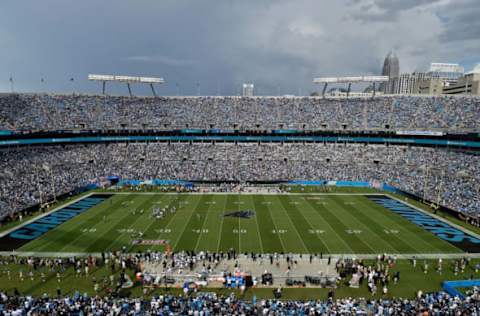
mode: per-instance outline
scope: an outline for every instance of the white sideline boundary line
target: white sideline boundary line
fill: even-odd
[[[184,192],[180,193],[170,192],[121,192],[99,191],[95,193],[109,193],[121,195],[133,195],[131,194],[138,195],[136,194],[143,195],[157,195],[155,194],[164,195],[176,195],[180,194],[197,195],[301,195],[309,195],[307,196],[321,195],[319,196],[326,195],[328,196],[333,195],[349,195],[347,196],[356,195],[363,195],[361,196],[370,195],[387,195],[384,193],[301,193],[279,192]]]
[[[412,208],[428,216],[430,216],[463,232],[479,239],[480,239],[480,234],[475,233],[464,227],[449,221],[435,214],[426,211],[408,202],[387,193],[309,193],[269,192],[265,193],[251,192],[186,192],[182,194],[203,195],[213,194],[216,195],[230,195],[234,194],[247,195],[294,195],[321,196],[344,195],[350,196],[355,195],[367,196],[370,195],[380,195],[388,197]],[[34,222],[59,210],[86,198],[96,194],[129,195],[178,195],[178,193],[172,192],[120,192],[98,191],[94,191],[55,208],[46,213],[37,216],[27,221],[0,233],[0,239],[14,231]],[[414,254],[386,253],[386,255],[394,256],[398,259],[410,259],[414,257],[418,259],[436,259],[440,258],[447,259],[472,258],[480,258],[480,253],[472,253],[462,252],[460,253],[418,253]],[[0,256],[8,256],[10,255],[40,257],[69,257],[78,256],[83,257],[88,256],[101,257],[101,253],[94,253],[78,252],[74,253],[68,252],[45,252],[17,251],[0,251]],[[379,254],[364,254],[347,253],[343,254],[324,254],[324,256],[329,256],[333,259],[343,258],[370,259],[376,259]],[[304,253],[303,256],[307,256],[311,253]]]
[[[381,255],[388,257],[394,257],[397,259],[408,260],[413,258],[420,259],[454,259],[469,258],[476,259],[480,258],[480,253],[416,253],[410,254],[386,253]],[[20,251],[9,252],[7,251],[0,251],[0,256],[7,256],[14,255],[24,257],[42,257],[47,258],[62,257],[66,258],[71,257],[85,257],[90,256],[97,257],[101,257],[102,253],[66,252],[42,252]],[[362,254],[346,253],[344,254],[323,254],[323,259],[330,257],[333,259],[341,259],[343,258],[372,260],[377,259],[380,254]],[[309,257],[310,253],[305,253],[301,254],[289,254],[292,258],[298,258],[302,255],[304,259]],[[239,258],[248,258],[250,257],[245,257],[242,253]],[[127,253],[124,255],[134,255],[137,253]],[[268,255],[266,252],[264,255]],[[106,251],[105,253],[110,253]]]

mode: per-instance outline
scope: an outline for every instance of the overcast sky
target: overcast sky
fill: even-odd
[[[241,82],[254,82],[258,94],[305,94],[315,90],[312,79],[317,76],[379,74],[385,55],[394,48],[400,59],[401,72],[427,69],[430,62],[459,62],[468,70],[480,60],[480,0],[189,0],[0,0],[0,91],[10,91],[9,77],[13,75],[15,91],[76,92],[100,92],[100,86],[87,81],[88,73],[157,76],[164,77],[168,83],[158,89],[159,93],[167,95],[196,95],[199,88],[201,95],[238,95]],[[112,93],[124,93],[125,87],[117,85],[109,88]],[[148,90],[135,86],[134,93],[147,94]]]

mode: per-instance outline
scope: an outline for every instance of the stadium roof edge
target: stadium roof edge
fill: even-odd
[[[311,96],[307,95],[301,96],[253,96],[247,97],[235,95],[225,95],[221,96],[215,95],[204,95],[200,96],[192,95],[179,96],[171,95],[154,96],[148,95],[139,95],[131,96],[119,94],[107,94],[103,95],[99,93],[76,93],[72,94],[67,92],[63,93],[49,92],[0,92],[0,96],[17,95],[38,95],[61,96],[76,96],[101,97],[148,98],[146,99],[155,98],[170,98],[174,99],[189,98],[242,98],[251,98],[255,99],[268,98],[277,99],[290,98],[306,98],[319,99],[323,97],[319,96]],[[405,98],[412,97],[435,98],[463,98],[480,99],[480,97],[475,95],[436,95],[414,94],[381,94],[376,96],[376,98],[380,98],[395,97],[399,98],[403,97]],[[349,100],[354,99],[368,99],[372,97],[367,95],[365,96],[352,96],[348,98]],[[346,99],[346,96],[327,96],[326,99]]]

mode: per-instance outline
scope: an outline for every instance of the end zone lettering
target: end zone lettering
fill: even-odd
[[[20,239],[32,240],[37,238],[43,234],[72,218],[80,214],[105,200],[105,198],[93,197],[88,197],[50,214],[9,234],[10,237]]]
[[[85,198],[62,208],[54,212],[20,228],[1,238],[0,239],[0,250],[4,251],[6,250],[10,251],[16,249],[37,238],[67,221],[76,216],[99,204],[109,198],[112,195],[104,194],[97,194]]]
[[[400,215],[420,227],[431,232],[439,238],[448,242],[465,251],[478,253],[480,250],[480,239],[473,236],[461,230],[456,228],[445,222],[439,220],[432,216],[415,209],[399,201],[386,196],[376,195],[366,197],[380,205]]]

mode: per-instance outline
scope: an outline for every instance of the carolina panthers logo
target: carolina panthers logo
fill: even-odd
[[[237,211],[226,213],[223,215],[226,217],[247,218],[245,219],[252,218],[255,214],[256,213],[250,210],[246,210],[242,211]]]

